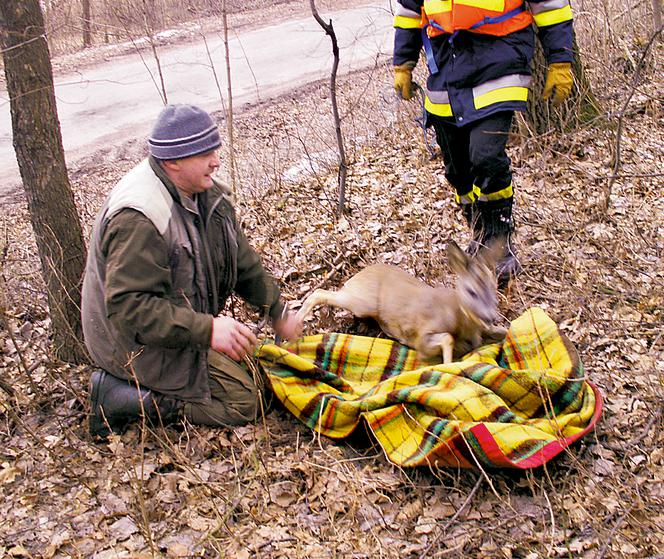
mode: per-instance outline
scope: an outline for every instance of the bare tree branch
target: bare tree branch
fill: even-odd
[[[341,130],[341,122],[339,114],[336,93],[336,79],[339,63],[339,49],[336,35],[331,20],[328,24],[322,19],[317,10],[314,0],[310,0],[311,11],[315,19],[331,39],[334,60],[331,72],[330,85],[330,94],[338,148],[339,152],[339,168],[338,183],[339,187],[338,208],[338,216],[342,216],[345,211],[345,196],[347,169],[348,168],[344,145],[343,136]]]
[[[227,79],[227,91],[228,101],[227,124],[228,144],[229,160],[229,168],[232,192],[236,195],[236,168],[234,140],[233,111],[233,103],[231,73],[228,37],[228,27],[226,1],[222,1],[222,16],[224,35],[225,58]]]
[[[651,37],[643,51],[643,53],[636,66],[629,94],[618,114],[618,124],[616,134],[616,138],[615,151],[613,163],[612,175],[605,190],[605,196],[602,209],[605,215],[610,206],[610,198],[612,193],[612,189],[616,179],[619,175],[619,171],[621,164],[621,146],[623,122],[628,106],[636,91],[638,84],[640,83],[642,71],[644,67],[646,59],[654,42],[662,32],[664,28],[660,26]]]

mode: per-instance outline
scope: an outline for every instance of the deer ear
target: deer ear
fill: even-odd
[[[470,259],[468,255],[462,250],[454,240],[451,240],[447,246],[447,255],[449,264],[453,272],[458,274],[461,273],[467,269]]]
[[[481,252],[481,257],[488,266],[493,269],[504,254],[505,247],[507,240],[505,236],[499,236],[491,239],[487,247],[484,248]]]

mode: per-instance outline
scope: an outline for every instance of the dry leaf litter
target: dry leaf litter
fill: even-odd
[[[616,151],[616,118],[626,98],[631,73],[619,75],[598,94],[609,116],[574,132],[542,138],[514,137],[509,151],[515,170],[517,246],[526,271],[500,302],[506,322],[533,304],[544,307],[578,348],[588,374],[605,396],[605,412],[595,431],[545,467],[534,471],[401,470],[390,464],[364,432],[341,444],[317,436],[278,407],[255,424],[233,430],[190,426],[161,429],[135,427],[105,444],[93,444],[86,431],[88,369],[55,362],[50,355],[49,322],[36,248],[23,202],[3,204],[1,220],[3,329],[0,333],[1,379],[15,394],[0,389],[0,557],[150,557],[317,558],[490,557],[535,559],[547,557],[654,557],[664,552],[664,455],[662,428],[664,200],[662,196],[664,139],[660,45],[652,68],[623,114],[619,175],[608,190]],[[336,152],[327,81],[243,110],[235,119],[238,207],[247,232],[294,307],[315,287],[335,287],[370,262],[396,263],[430,283],[451,281],[443,252],[448,239],[468,242],[466,231],[441,172],[442,160],[430,156],[421,129],[417,129],[418,103],[397,103],[390,92],[389,60],[338,81],[349,161],[347,217],[334,218],[337,197]],[[145,154],[141,140],[108,148],[69,170],[86,235],[103,198],[115,182]],[[307,332],[340,331],[376,335],[377,331],[342,311],[320,310],[307,324]],[[252,321],[255,316],[235,300],[228,311]],[[608,195],[609,210],[600,209]]]

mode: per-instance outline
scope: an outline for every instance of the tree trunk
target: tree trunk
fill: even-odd
[[[67,173],[55,99],[52,70],[39,0],[1,0],[0,5],[0,34],[11,113],[14,145],[41,262],[42,272],[46,286],[51,319],[55,355],[64,361],[81,362],[87,360],[83,345],[80,315],[80,285],[85,259],[85,247],[80,223]]]
[[[540,135],[553,131],[568,131],[593,120],[601,114],[599,104],[592,91],[590,83],[585,74],[584,68],[580,58],[578,49],[575,40],[574,47],[575,54],[573,69],[575,83],[569,98],[557,108],[553,106],[551,100],[542,100],[542,93],[546,80],[548,66],[545,60],[541,45],[537,44],[533,65],[533,75],[526,119],[529,135]]]
[[[84,48],[90,47],[92,43],[91,38],[91,4],[90,0],[82,0],[83,38],[83,44]]]

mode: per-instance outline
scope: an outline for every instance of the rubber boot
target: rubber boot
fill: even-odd
[[[466,249],[466,253],[471,256],[475,256],[483,244],[483,235],[484,233],[481,213],[478,209],[476,204],[462,204],[460,205],[463,215],[472,234],[472,237]]]
[[[499,289],[505,289],[508,285],[510,280],[522,272],[522,267],[516,255],[511,236],[514,229],[512,215],[513,198],[486,202],[477,202],[483,227],[482,244],[487,245],[493,238],[502,238],[504,242],[504,252],[503,256],[496,265],[496,275]]]
[[[161,422],[165,423],[176,420],[182,405],[178,400],[155,394],[151,391],[142,387],[138,388],[134,383],[117,378],[103,370],[95,370],[91,377],[91,413],[89,419],[89,432],[92,437],[107,438],[111,432],[121,434],[131,422],[140,418],[144,415],[149,421],[157,423]]]

